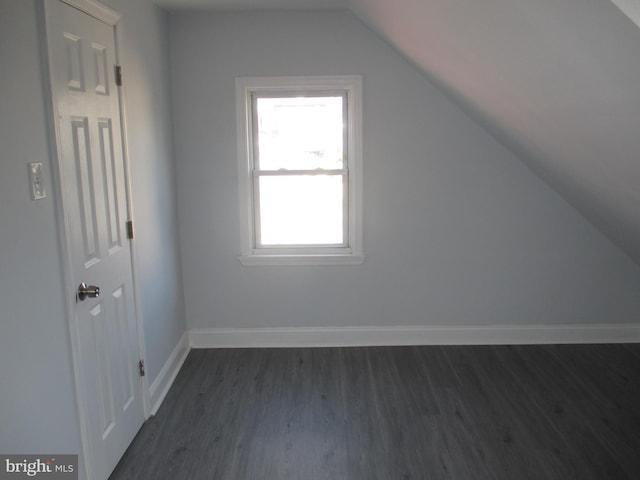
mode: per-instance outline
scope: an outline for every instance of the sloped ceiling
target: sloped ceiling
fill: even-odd
[[[199,7],[222,8],[291,8],[302,9],[349,8],[367,24],[384,37],[450,95],[471,115],[479,121],[597,227],[612,239],[640,266],[640,27],[640,0],[232,0],[155,0],[159,5],[172,9]]]
[[[390,2],[386,0],[352,0],[350,5],[355,12],[453,95],[474,116],[486,124],[500,140],[512,149],[555,189],[640,264],[640,30],[613,2],[598,0],[411,0]]]

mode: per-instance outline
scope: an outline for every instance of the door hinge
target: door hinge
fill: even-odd
[[[133,222],[134,221],[130,220],[126,222],[126,234],[128,239],[133,239],[134,237],[134,231]]]
[[[139,375],[142,377],[146,376],[145,375],[145,365],[144,360],[139,360],[138,366],[139,370]]]
[[[115,82],[117,86],[123,86],[122,69],[120,65],[115,65]]]

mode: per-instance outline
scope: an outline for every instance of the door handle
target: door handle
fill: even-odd
[[[100,294],[100,287],[93,285],[87,285],[86,283],[82,282],[78,288],[77,297],[81,302],[87,298],[97,298]]]

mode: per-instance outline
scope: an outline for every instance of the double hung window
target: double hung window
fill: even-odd
[[[239,259],[245,264],[350,264],[362,262],[361,127],[361,78],[353,76],[330,77],[238,78],[236,84],[238,116],[238,149],[242,230],[242,253]]]

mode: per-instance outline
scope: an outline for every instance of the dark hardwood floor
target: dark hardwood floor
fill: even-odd
[[[144,425],[110,479],[305,480],[328,479],[374,480],[429,479],[481,480],[566,479],[595,480],[640,479],[640,345],[384,347],[358,348],[192,350],[158,413]]]

